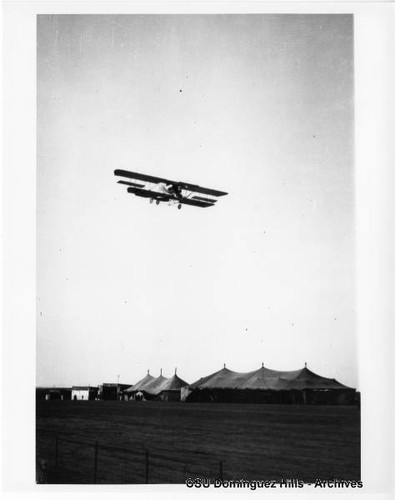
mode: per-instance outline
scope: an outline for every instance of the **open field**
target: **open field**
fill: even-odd
[[[360,410],[356,407],[327,406],[253,405],[185,403],[98,401],[37,401],[37,458],[48,460],[48,468],[45,475],[48,482],[72,483],[93,483],[95,476],[95,442],[97,442],[96,454],[96,483],[144,483],[147,479],[151,483],[183,483],[187,477],[195,475],[217,477],[222,475],[224,479],[270,479],[297,478],[309,482],[319,479],[360,479]]]

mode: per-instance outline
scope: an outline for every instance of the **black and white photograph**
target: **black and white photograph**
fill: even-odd
[[[385,334],[388,301],[369,299],[369,287],[389,291],[372,272],[366,281],[361,270],[369,259],[374,267],[378,261],[371,250],[380,246],[381,225],[361,232],[361,222],[375,219],[377,201],[360,203],[368,190],[361,181],[361,85],[355,67],[359,64],[357,14],[342,8],[339,13],[317,9],[269,12],[176,11],[173,9],[38,9],[30,18],[34,40],[30,44],[35,156],[29,168],[35,170],[31,194],[34,250],[26,258],[33,263],[32,309],[25,310],[35,325],[29,335],[30,351],[22,359],[31,359],[34,379],[8,384],[14,400],[29,398],[32,446],[27,448],[30,487],[52,492],[51,487],[130,487],[130,492],[174,485],[186,494],[200,492],[262,494],[314,491],[314,493],[365,493],[370,481],[384,492],[392,456],[385,445],[391,412],[388,402],[376,404],[384,396],[389,379],[389,361],[378,356],[390,352]],[[367,447],[368,429],[377,429],[377,444],[384,453],[369,455],[379,472],[370,472]],[[8,182],[27,182],[17,165],[5,171]],[[5,267],[5,275],[22,274],[25,263],[15,253],[15,265]],[[13,352],[29,350],[13,329]],[[19,418],[3,443],[9,451],[17,433]],[[371,182],[370,193],[381,199],[383,209],[387,194]],[[7,317],[24,316],[15,299]],[[382,319],[363,321],[364,314],[382,312]],[[373,424],[370,414],[380,412],[382,425]]]
[[[360,482],[360,396],[356,371],[353,140],[353,17],[349,15],[39,15],[37,25],[37,481],[63,483],[185,483],[186,479],[304,481],[331,480]]]

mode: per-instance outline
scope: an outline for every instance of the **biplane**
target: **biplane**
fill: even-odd
[[[155,201],[158,206],[162,202],[167,202],[170,204],[177,204],[179,210],[183,204],[188,205],[205,208],[214,206],[217,201],[217,198],[229,194],[225,192],[213,189],[201,187],[197,185],[184,182],[180,182],[149,175],[118,169],[114,171],[114,175],[126,178],[118,181],[118,183],[127,186],[127,192],[137,196],[149,199],[151,204]]]

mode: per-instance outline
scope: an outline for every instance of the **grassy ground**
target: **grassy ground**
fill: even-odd
[[[355,407],[326,406],[252,405],[186,403],[94,401],[37,401],[37,451],[38,463],[47,462],[47,468],[43,473],[44,481],[66,483],[94,483],[95,455],[95,440],[98,444],[96,479],[98,483],[144,483],[146,475],[146,450],[148,450],[148,474],[150,483],[183,483],[187,477],[195,475],[218,477],[222,469],[224,479],[269,479],[298,478],[310,483],[316,479],[360,479],[360,410]],[[59,435],[57,467],[55,469],[56,441]]]

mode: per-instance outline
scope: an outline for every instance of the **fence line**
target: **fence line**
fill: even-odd
[[[145,455],[145,484],[148,484],[149,482],[149,452],[147,448]]]
[[[97,482],[97,472],[98,454],[98,444],[96,440],[95,444],[95,448],[94,463],[94,484],[98,483]]]
[[[138,450],[122,447],[113,446],[104,444],[99,444],[98,441],[79,441],[57,435],[55,441],[55,449],[54,464],[56,477],[62,469],[59,465],[61,450],[60,442],[80,445],[84,449],[91,446],[94,452],[93,459],[93,475],[92,482],[96,485],[99,479],[98,468],[100,454],[98,450],[114,451],[128,454],[134,456],[133,458],[140,459],[138,463],[143,466],[144,474],[144,483],[148,485],[153,476],[152,471],[159,469],[165,469],[175,471],[168,462],[172,462],[173,464],[184,465],[184,474],[188,469],[191,461],[182,458],[167,456],[155,450],[144,449]],[[210,476],[216,477],[222,480],[223,478],[224,462],[212,454],[195,450],[190,450],[191,459],[197,459],[199,454],[211,458],[213,462],[217,463],[217,472],[209,472]],[[185,454],[185,450],[171,450],[173,451]],[[198,467],[202,464],[193,464]],[[134,466],[137,462],[133,460]],[[206,459],[204,465],[207,466]]]

